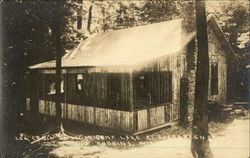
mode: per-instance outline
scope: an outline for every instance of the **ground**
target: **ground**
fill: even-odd
[[[57,133],[52,136],[55,138],[45,141],[41,139],[38,141],[31,141],[21,146],[27,146],[20,153],[20,157],[31,158],[35,157],[68,158],[114,158],[118,157],[135,158],[139,157],[148,158],[156,157],[159,158],[193,158],[190,149],[191,140],[190,137],[190,131],[177,126],[174,126],[170,128],[166,128],[136,137],[117,136],[107,137],[107,135],[89,136],[83,136],[82,134],[74,135],[65,131],[68,134],[61,134]],[[210,143],[210,147],[215,158],[249,158],[249,114],[247,110],[237,109],[230,113],[230,119],[222,121],[215,121],[211,120],[209,124],[209,129],[211,135],[209,139]]]

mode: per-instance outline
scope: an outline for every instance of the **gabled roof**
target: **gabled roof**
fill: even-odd
[[[179,52],[183,47],[185,47],[196,34],[197,32],[187,33],[183,30],[181,26],[182,20],[180,19],[146,25],[113,31],[104,32],[99,34],[94,35],[83,41],[77,46],[75,50],[64,55],[62,59],[62,67],[107,66],[121,66],[132,65],[153,59]],[[208,25],[210,25],[215,32],[215,33],[225,50],[227,56],[238,68],[238,62],[235,56],[235,54],[230,44],[226,39],[224,34],[212,15],[208,15]],[[37,64],[29,67],[30,69],[43,68],[52,68],[56,66],[55,61],[48,62]]]
[[[181,19],[174,20],[141,26],[113,31],[104,32],[96,35],[85,40],[81,42],[75,50],[66,54],[62,59],[62,67],[68,67],[91,66],[114,66],[131,65],[139,63],[160,57],[166,55],[178,52],[195,36],[195,32],[191,33],[187,33],[183,32],[181,25]],[[52,61],[30,66],[31,69],[38,68],[48,68],[55,67],[55,61]]]

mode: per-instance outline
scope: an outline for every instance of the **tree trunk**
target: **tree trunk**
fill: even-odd
[[[56,41],[56,86],[55,84],[56,88],[56,118],[58,122],[57,123],[59,124],[56,124],[60,127],[62,119],[61,121],[61,115],[62,111],[61,106],[61,57],[62,51],[60,39],[60,34],[61,33],[57,34]]]
[[[62,120],[61,97],[61,58],[63,53],[62,42],[61,44],[62,28],[63,30],[62,26],[63,10],[63,1],[61,2],[57,1],[55,4],[55,14],[56,14],[58,19],[54,22],[53,26],[52,31],[54,31],[54,35],[53,33],[54,39],[55,54],[56,62],[56,82],[55,86],[56,92],[56,102],[55,100],[56,108],[56,120],[57,128],[61,128],[62,126]]]
[[[205,8],[205,0],[195,0],[196,15],[196,19],[197,39],[198,48],[197,63],[196,77],[195,90],[195,97],[194,110],[192,128],[192,133],[191,150],[194,157],[205,158],[212,157],[212,155],[209,147],[208,134],[209,136],[208,129],[208,115],[207,106],[208,90],[209,68],[208,43],[207,32],[207,24]]]
[[[0,158],[16,157],[17,143],[15,139],[16,135],[18,137],[21,131],[23,122],[22,121],[21,113],[24,112],[25,104],[24,82],[25,68],[25,60],[23,50],[19,47],[22,43],[20,42],[23,38],[21,33],[16,29],[12,29],[14,24],[15,28],[16,27],[20,26],[20,21],[15,20],[21,17],[18,16],[22,9],[22,5],[15,2],[1,1],[0,6],[0,18],[1,24],[0,29],[1,31],[0,36],[1,36],[0,40],[1,46],[0,51],[1,67],[0,65],[1,71],[0,70],[1,75],[0,84],[1,88],[0,93],[1,93],[0,106],[0,154]]]
[[[90,7],[89,6],[88,16],[87,29],[89,33],[91,33],[91,29],[92,17],[92,7],[93,9],[92,3]]]

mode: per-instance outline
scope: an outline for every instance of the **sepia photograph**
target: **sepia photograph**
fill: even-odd
[[[250,0],[0,0],[0,56],[1,64],[0,87],[0,158],[250,158],[250,130],[249,123],[250,93]]]

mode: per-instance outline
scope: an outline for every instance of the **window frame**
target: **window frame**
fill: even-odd
[[[211,74],[210,83],[210,91],[211,95],[218,95],[219,93],[219,81],[218,77],[219,73],[218,72],[219,68],[218,66],[218,62],[213,62],[212,64],[211,62],[210,70],[211,68],[210,76]]]

